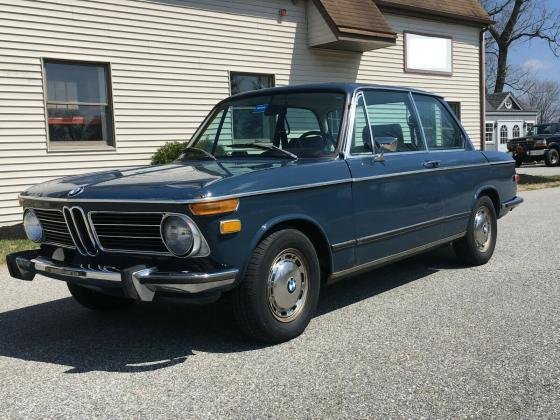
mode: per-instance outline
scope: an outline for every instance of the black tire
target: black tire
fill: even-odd
[[[93,311],[107,311],[116,310],[130,305],[135,302],[133,300],[105,294],[76,284],[67,283],[68,289],[75,300],[81,305]]]
[[[523,162],[523,160],[519,158],[515,158],[515,167],[518,168],[522,166]]]
[[[321,281],[321,273],[316,250],[308,237],[298,230],[288,229],[273,233],[261,241],[252,254],[243,281],[232,293],[232,300],[234,316],[240,328],[246,335],[255,340],[270,343],[278,343],[290,340],[300,335],[305,329],[316,312],[319,297]],[[275,307],[276,300],[287,299],[290,305],[292,299],[298,299],[290,309],[296,308],[290,318],[289,311],[280,314],[282,307]],[[306,271],[306,276],[299,271],[282,276],[278,275],[277,280],[272,282],[273,273],[288,273],[286,266]],[[278,297],[274,297],[275,283]],[[281,259],[285,254],[287,259]]]
[[[560,155],[557,149],[551,149],[546,152],[545,153],[545,165],[549,167],[557,166],[560,162]]]
[[[491,199],[487,196],[483,196],[478,199],[470,217],[466,236],[454,243],[454,249],[457,256],[464,264],[471,266],[478,266],[486,264],[491,258],[494,252],[497,238],[497,219],[495,207]],[[484,243],[484,247],[480,247],[481,239],[484,235],[481,231],[476,229],[475,226],[480,226],[481,218],[476,217],[483,214],[488,217],[487,224],[489,229],[488,240]]]

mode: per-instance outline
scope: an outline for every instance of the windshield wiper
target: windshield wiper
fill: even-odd
[[[201,154],[208,158],[213,160],[217,160],[217,158],[215,156],[208,152],[202,149],[194,147],[188,147],[184,149],[184,152],[185,154],[191,151]]]
[[[259,143],[246,143],[242,144],[229,145],[228,147],[233,148],[248,148],[252,147],[258,149],[266,150],[270,150],[282,153],[285,157],[289,157],[290,159],[297,160],[299,159],[298,156],[286,150],[284,150],[276,146],[272,145],[265,144]]]

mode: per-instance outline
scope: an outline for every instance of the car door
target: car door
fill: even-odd
[[[376,89],[363,91],[356,100],[353,132],[350,141],[348,163],[353,179],[353,198],[356,244],[356,261],[360,265],[398,255],[441,239],[439,220],[443,215],[442,196],[432,162],[433,158],[427,150],[410,93],[406,91]],[[395,152],[386,151],[382,152],[375,142],[392,137],[397,140],[397,148]]]
[[[489,178],[491,169],[489,163],[482,153],[474,149],[461,125],[447,105],[443,100],[429,95],[413,94],[414,99],[429,151],[438,168],[436,179],[442,195],[444,212],[444,222],[442,226],[442,233],[446,238],[465,232],[477,191],[485,185],[485,181]]]

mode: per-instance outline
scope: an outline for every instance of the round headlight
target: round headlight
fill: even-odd
[[[25,212],[23,220],[24,227],[27,237],[32,241],[38,243],[43,239],[43,229],[38,218],[33,210],[30,209]]]
[[[193,230],[188,219],[179,215],[168,215],[162,222],[161,228],[163,240],[168,250],[174,254],[174,255],[182,257],[188,255],[193,250],[194,240]]]

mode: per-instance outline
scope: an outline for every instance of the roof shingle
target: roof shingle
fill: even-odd
[[[414,11],[425,14],[460,19],[488,25],[492,22],[488,14],[478,0],[424,0],[420,1],[416,0],[373,0],[379,8],[387,8],[402,9],[414,12]]]

